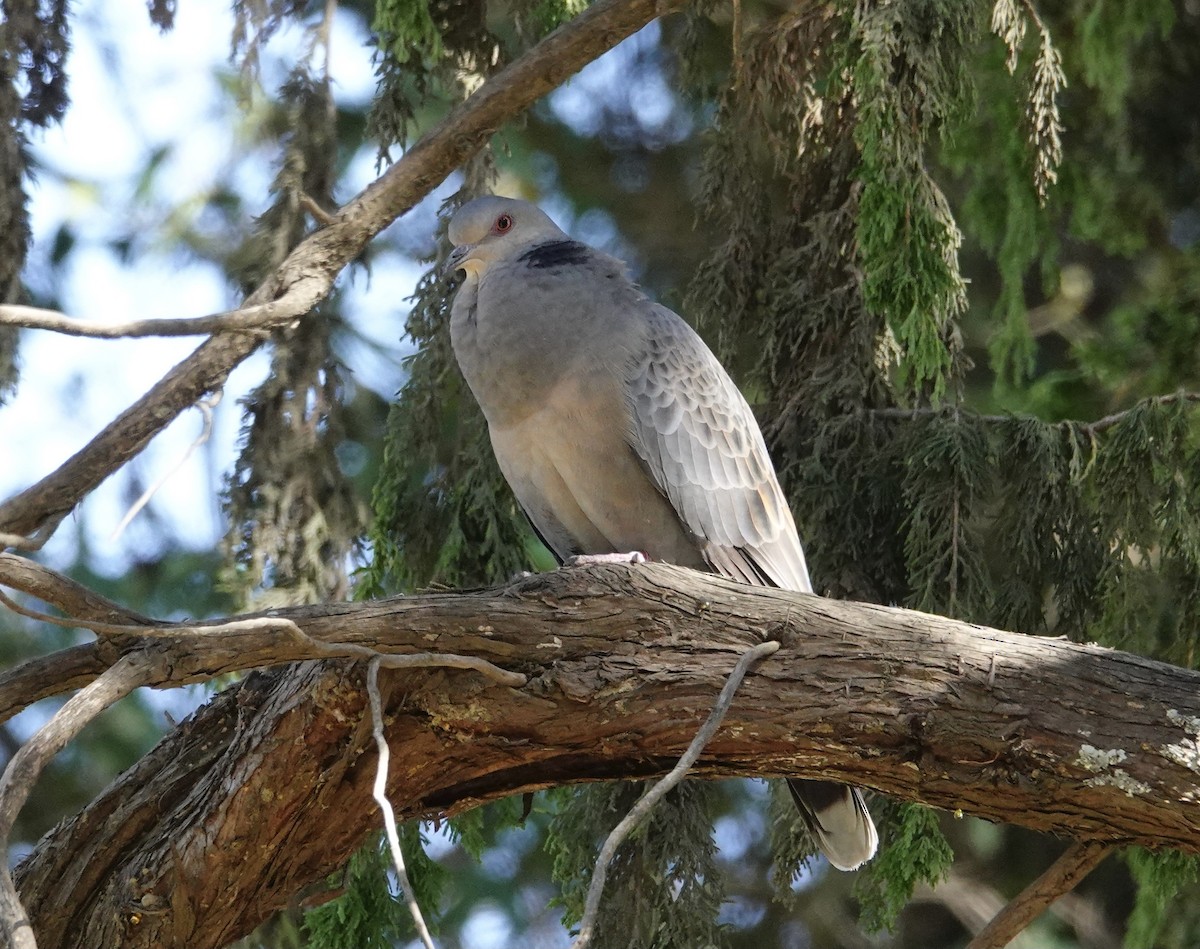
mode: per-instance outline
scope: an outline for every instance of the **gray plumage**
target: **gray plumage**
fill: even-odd
[[[484,197],[468,203],[452,217],[449,234],[456,246],[449,263],[467,275],[451,307],[451,336],[456,358],[485,415],[499,466],[538,533],[557,557],[639,551],[649,558],[712,571],[743,582],[813,592],[795,525],[750,406],[702,340],[676,313],[649,300],[629,279],[622,262],[569,238],[538,207],[512,198]],[[800,781],[790,783],[802,814],[833,865],[851,870],[875,853],[876,832],[858,791],[832,782]]]

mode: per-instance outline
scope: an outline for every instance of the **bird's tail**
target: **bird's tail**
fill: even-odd
[[[876,830],[859,789],[831,782],[800,779],[788,779],[787,783],[799,811],[821,850],[833,866],[841,870],[854,870],[871,858],[876,852],[878,841]]]

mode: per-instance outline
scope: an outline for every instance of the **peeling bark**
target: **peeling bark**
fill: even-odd
[[[1081,840],[1200,851],[1199,766],[1200,674],[1112,650],[989,629],[921,613],[750,587],[666,565],[580,567],[528,578],[500,591],[430,595],[280,611],[316,640],[357,642],[390,652],[437,650],[479,656],[531,676],[528,686],[516,690],[458,670],[400,671],[381,676],[394,762],[388,790],[399,815],[454,814],[496,797],[584,780],[648,777],[669,770],[703,720],[732,665],[749,644],[771,637],[783,645],[745,680],[722,729],[707,747],[695,771],[703,777],[807,775],[852,782],[890,795]],[[179,727],[80,815],[50,833],[18,870],[18,888],[42,946],[223,946],[338,866],[379,821],[369,793],[375,766],[360,663],[309,662],[254,676],[218,696]],[[209,674],[241,667],[300,658],[303,643],[259,634],[225,642],[218,636],[147,647],[172,649],[173,681],[194,681],[207,659]],[[147,648],[131,639],[117,651]]]

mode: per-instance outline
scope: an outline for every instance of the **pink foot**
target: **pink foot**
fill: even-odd
[[[611,553],[588,555],[579,555],[569,558],[564,562],[564,566],[578,566],[594,564],[612,563],[635,564],[648,562],[649,558],[643,553],[638,551],[623,553]]]

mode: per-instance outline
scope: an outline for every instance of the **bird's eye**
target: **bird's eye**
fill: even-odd
[[[495,228],[497,232],[502,233],[509,231],[512,227],[514,222],[511,216],[507,213],[499,216],[496,221]]]

